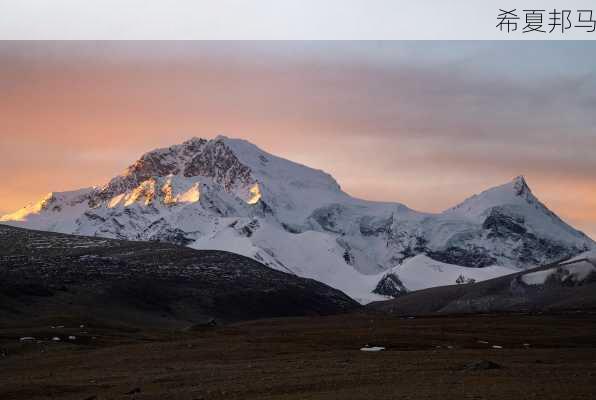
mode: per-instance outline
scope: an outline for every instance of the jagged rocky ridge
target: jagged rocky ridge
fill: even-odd
[[[438,214],[417,212],[402,204],[365,201],[348,196],[329,174],[271,155],[243,140],[219,137],[211,140],[195,138],[181,144],[146,153],[122,174],[104,185],[72,192],[52,193],[42,201],[0,218],[4,223],[43,230],[113,238],[170,242],[200,249],[221,249],[245,255],[276,269],[321,281],[342,290],[359,301],[368,301],[425,286],[416,280],[416,269],[405,265],[416,256],[424,256],[424,266],[437,271],[426,287],[452,283],[453,271],[458,268],[477,269],[473,274],[477,280],[494,276],[572,256],[594,247],[594,241],[561,220],[536,198],[522,177],[469,198],[457,206]],[[457,275],[469,276],[470,272],[457,270]]]

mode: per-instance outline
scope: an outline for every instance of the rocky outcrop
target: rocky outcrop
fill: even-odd
[[[398,297],[409,292],[403,284],[397,275],[393,273],[389,273],[384,276],[377,284],[373,291],[374,293],[385,296],[394,297]]]

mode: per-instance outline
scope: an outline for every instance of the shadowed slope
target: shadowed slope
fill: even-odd
[[[270,269],[259,263],[246,257],[222,251],[201,251],[165,243],[125,241],[51,233],[0,226],[0,318],[8,320],[45,317],[49,315],[85,315],[143,325],[150,324],[171,324],[175,325],[206,322],[214,319],[227,321],[286,316],[332,314],[357,308],[357,304],[344,294],[321,283]]]
[[[371,309],[395,314],[406,315],[444,313],[512,312],[570,310],[585,310],[596,309],[596,265],[579,255],[570,262],[555,263],[529,270],[496,278],[478,283],[455,285],[431,288],[410,293],[392,300],[372,303],[367,307]]]

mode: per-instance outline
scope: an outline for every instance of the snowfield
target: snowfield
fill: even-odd
[[[374,289],[389,272],[398,277],[406,291],[456,283],[483,280],[560,259],[568,258],[596,248],[593,241],[561,220],[536,198],[522,177],[474,196],[442,213],[434,214],[415,211],[400,203],[366,201],[348,196],[330,174],[266,153],[249,142],[221,136],[211,140],[195,138],[181,144],[148,152],[119,175],[104,185],[70,192],[52,193],[36,203],[0,218],[1,222],[20,227],[74,234],[122,239],[167,241],[200,249],[224,250],[248,256],[278,270],[317,280],[341,290],[362,303],[386,298],[390,294]]]
[[[540,271],[538,271],[522,275],[521,280],[528,285],[544,285],[548,279],[552,277],[564,282],[580,283],[584,281],[592,274],[596,274],[596,251],[590,251],[581,254],[567,261],[561,263],[556,267]]]
[[[518,272],[518,269],[496,266],[492,266],[481,268],[471,268],[439,262],[432,259],[425,255],[421,254],[407,260],[402,264],[392,269],[391,272],[398,277],[405,287],[410,291],[420,290],[432,287],[451,285],[459,283],[463,284],[467,283],[478,282],[513,273]],[[463,280],[458,283],[458,279]]]

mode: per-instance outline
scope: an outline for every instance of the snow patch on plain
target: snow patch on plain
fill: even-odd
[[[546,270],[538,271],[522,275],[521,278],[522,282],[528,285],[543,285],[549,277],[555,273],[557,269],[556,268],[552,268]]]

